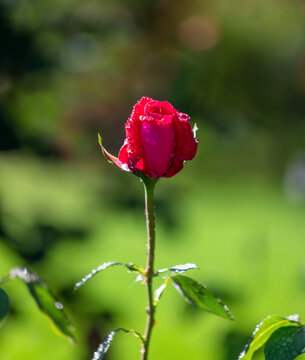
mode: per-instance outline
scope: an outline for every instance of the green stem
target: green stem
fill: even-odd
[[[154,265],[155,243],[155,223],[154,200],[154,190],[157,180],[145,178],[143,179],[144,183],[145,195],[145,210],[147,230],[147,263],[145,271],[146,276],[147,296],[147,300],[148,302],[146,310],[147,312],[147,319],[145,332],[143,338],[144,340],[142,345],[141,356],[141,360],[148,360],[148,353],[151,336],[155,320],[154,316],[155,314],[155,307],[153,301],[153,285]]]

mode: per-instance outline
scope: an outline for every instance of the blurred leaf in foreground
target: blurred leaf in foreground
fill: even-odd
[[[271,360],[280,359],[276,357],[272,357],[272,354],[280,354],[276,351],[274,351],[274,344],[278,345],[279,341],[281,341],[277,337],[272,340],[271,337],[277,330],[282,329],[286,327],[294,327],[297,331],[302,327],[297,316],[291,316],[286,318],[281,316],[273,315],[274,316],[269,316],[258,325],[253,333],[252,337],[239,357],[238,360],[251,360],[255,352],[263,346],[270,338],[271,342],[267,344],[268,346],[267,350],[271,357],[265,359]],[[284,335],[282,339],[284,342]],[[294,360],[294,357],[290,358]],[[284,345],[282,343],[281,347]]]
[[[305,344],[305,330],[303,325],[299,326],[284,327],[279,329],[273,333],[268,341],[265,346],[265,360],[294,360],[298,356],[304,352]]]
[[[74,341],[74,337],[72,333],[73,329],[66,315],[63,310],[63,305],[53,295],[48,288],[47,284],[41,280],[37,274],[31,272],[25,268],[20,268],[18,267],[11,270],[10,274],[12,279],[17,277],[24,281],[36,303],[40,309],[53,323],[60,333],[68,337]]]

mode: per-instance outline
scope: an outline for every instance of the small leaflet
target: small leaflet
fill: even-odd
[[[95,351],[92,360],[100,360],[104,359],[104,356],[107,352],[110,346],[114,336],[119,330],[113,331],[107,335],[103,342],[100,344],[96,352]]]
[[[192,263],[185,263],[187,264],[177,265],[173,266],[173,267],[161,269],[157,271],[156,276],[157,276],[161,273],[163,273],[167,271],[171,271],[170,272],[179,274],[185,272],[189,270],[195,269],[199,269],[199,268],[196,264]]]
[[[142,269],[136,265],[130,263],[130,264],[123,263],[119,262],[106,262],[102,264],[95,269],[94,269],[79,282],[75,284],[74,289],[75,290],[76,290],[94,276],[100,272],[112,266],[120,265],[125,267],[129,270],[131,271],[135,271],[141,273]]]
[[[99,345],[98,349],[94,352],[92,360],[103,360],[105,356],[108,351],[113,340],[115,334],[120,331],[131,334],[138,338],[140,338],[143,342],[143,339],[141,335],[135,331],[133,330],[127,330],[123,328],[119,328],[115,330],[110,332],[105,338],[101,344]]]
[[[162,285],[155,290],[154,297],[154,305],[156,306],[158,303],[163,293],[164,289],[165,291],[166,286],[167,288],[169,277]]]

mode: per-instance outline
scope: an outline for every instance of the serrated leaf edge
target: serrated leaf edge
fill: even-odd
[[[90,273],[83,277],[81,281],[77,282],[74,287],[74,291],[78,290],[78,288],[85,284],[85,283],[97,274],[102,271],[112,266],[114,266],[118,265],[126,267],[129,271],[133,271],[137,272],[141,274],[143,273],[143,269],[142,269],[136,265],[131,263],[121,263],[123,262],[109,261],[111,262],[106,262],[100,265],[96,268],[91,271]]]
[[[98,349],[94,352],[92,360],[103,360],[105,355],[106,355],[113,340],[115,334],[121,331],[126,332],[124,333],[129,333],[140,339],[143,344],[144,340],[143,337],[137,332],[133,330],[129,330],[122,328],[118,328],[118,329],[111,331],[104,339],[100,344],[98,347]]]

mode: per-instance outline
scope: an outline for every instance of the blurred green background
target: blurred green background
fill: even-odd
[[[121,268],[110,268],[73,294],[73,285],[94,267],[109,260],[145,264],[146,240],[143,189],[137,178],[111,167],[103,158],[97,144],[97,131],[101,132],[106,148],[115,155],[124,140],[124,125],[135,102],[144,95],[169,101],[179,110],[191,115],[192,122],[198,122],[200,143],[197,157],[177,176],[159,181],[156,193],[157,228],[157,267],[161,268],[193,261],[201,268],[189,274],[205,284],[229,306],[235,317],[234,323],[191,308],[174,289],[168,288],[160,303],[151,348],[151,359],[235,360],[242,350],[256,324],[269,314],[288,315],[298,313],[305,322],[305,3],[301,0],[188,0],[85,0],[0,0],[0,274],[5,275],[14,266],[21,265],[39,273],[62,301],[76,328],[77,346],[55,335],[27,292],[25,286],[17,280],[4,286],[11,298],[11,313],[0,329],[0,360],[40,359],[87,360],[108,331],[119,327],[134,328],[141,332],[145,322],[145,289]],[[127,335],[118,333],[107,359],[126,360],[139,358],[139,341]],[[256,354],[255,359],[263,359],[262,354]]]

